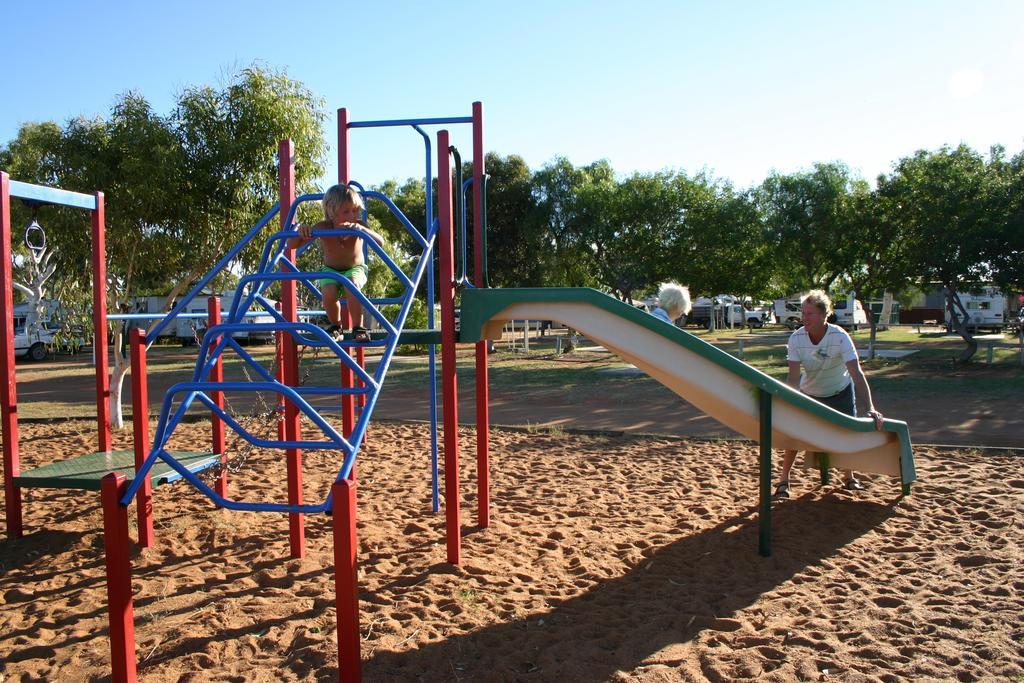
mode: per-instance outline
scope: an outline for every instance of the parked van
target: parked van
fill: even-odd
[[[835,324],[848,329],[856,330],[860,326],[867,326],[868,322],[866,313],[861,302],[851,297],[847,297],[846,299],[836,300],[833,305],[834,309]]]
[[[981,328],[989,328],[997,332],[1001,331],[1010,321],[1009,299],[1004,293],[993,287],[986,287],[976,293],[960,293],[959,296],[968,314],[966,325],[969,330],[977,330]],[[945,323],[948,331],[952,331],[953,327],[951,316],[947,308],[945,315]],[[963,313],[957,309],[957,319],[963,321]]]

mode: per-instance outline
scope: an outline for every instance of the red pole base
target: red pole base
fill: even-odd
[[[332,484],[332,521],[334,542],[337,633],[339,660],[339,680],[344,681],[362,682],[357,575],[356,501],[356,483],[351,480],[342,480]]]
[[[477,420],[477,452],[478,524],[480,528],[488,528],[490,523],[489,464],[489,424],[488,357],[486,340],[476,344]]]
[[[124,475],[117,473],[110,473],[101,480],[101,497],[104,520],[104,540],[112,671],[112,678],[115,683],[132,682],[137,681],[135,640],[131,580],[130,552],[127,508],[120,504],[120,499],[127,487]]]

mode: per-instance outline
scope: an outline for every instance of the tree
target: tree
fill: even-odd
[[[782,266],[778,271],[778,283],[787,293],[813,288],[829,289],[849,267],[843,246],[847,239],[845,232],[853,193],[866,186],[863,180],[854,177],[846,165],[839,162],[816,163],[811,171],[787,175],[772,173],[755,194],[767,228],[772,251]]]
[[[990,171],[993,176],[994,187],[991,198],[991,210],[993,214],[991,238],[985,242],[984,259],[991,269],[991,280],[1005,292],[1019,292],[1024,290],[1024,152],[1019,153],[1009,161],[1004,160],[1002,147],[994,147],[991,152]]]
[[[597,285],[598,281],[593,273],[591,260],[592,246],[587,241],[586,219],[581,215],[580,195],[587,186],[611,187],[614,182],[614,171],[605,159],[581,168],[574,167],[567,159],[558,157],[533,175],[534,220],[546,231],[550,250],[550,260],[546,260],[544,286],[559,286],[580,287]]]
[[[689,285],[698,293],[714,294],[728,292],[761,298],[769,286],[771,261],[768,257],[769,244],[764,235],[764,227],[755,205],[747,193],[736,193],[730,184],[702,172],[692,177],[680,173],[666,179],[670,198],[667,209],[673,214],[661,258],[664,262],[660,270],[662,279],[676,279]]]
[[[33,244],[42,248],[31,250],[12,234],[14,289],[26,298],[28,305],[25,328],[30,338],[37,336],[41,320],[46,314],[45,303],[47,283],[58,268],[53,258],[55,244],[45,242],[46,229],[42,228],[40,233],[32,236]],[[60,138],[60,128],[54,123],[32,123],[22,126],[16,138],[0,150],[0,166],[15,178],[38,184],[55,177],[57,160],[49,151],[55,149]],[[46,214],[42,224],[48,224],[53,211],[23,202],[13,202],[11,208],[14,225],[27,224],[31,220],[35,225],[37,213]]]
[[[254,65],[239,72],[220,90],[206,85],[184,89],[169,120],[182,157],[180,183],[173,187],[183,210],[177,236],[178,254],[187,256],[179,275],[182,285],[170,291],[171,300],[204,273],[278,201],[278,141],[287,138],[295,143],[295,183],[299,194],[316,192],[316,180],[323,176],[326,147],[322,129],[325,118],[322,100],[285,73]],[[262,244],[242,253],[240,265],[249,270],[256,264]]]
[[[137,294],[166,293],[171,302],[208,270],[240,236],[277,202],[277,151],[279,139],[292,138],[296,146],[296,180],[300,193],[313,189],[313,180],[322,175],[325,146],[320,126],[324,118],[319,100],[300,84],[279,73],[255,66],[242,70],[221,90],[205,87],[184,90],[171,117],[159,116],[139,94],[127,93],[118,98],[109,120],[75,118],[62,129],[53,124],[28,124],[4,154],[30,174],[20,179],[82,192],[105,192],[108,266],[108,311],[130,312]],[[88,296],[89,232],[79,220],[55,221],[48,229],[61,245],[52,254],[59,273],[77,284],[80,296]],[[123,338],[126,327],[116,325],[111,386],[112,427],[123,426],[120,399],[122,382],[128,366]],[[251,265],[258,255],[258,247],[243,254],[242,265]]]
[[[967,313],[957,293],[989,276],[992,270],[985,257],[990,253],[993,237],[1002,231],[999,213],[992,210],[999,196],[999,185],[982,156],[963,144],[955,148],[944,147],[934,152],[921,150],[897,163],[892,176],[879,178],[878,193],[887,200],[894,220],[899,221],[904,232],[909,261],[923,283],[940,283],[946,295],[946,305],[956,329],[965,341],[965,349],[957,359],[967,363],[976,351],[977,344],[966,325]]]
[[[489,285],[498,287],[542,286],[549,276],[547,272],[552,256],[552,247],[546,226],[536,219],[535,198],[533,194],[533,176],[523,158],[517,155],[501,156],[492,152],[486,155],[485,166],[488,176],[486,254]],[[470,250],[468,257],[472,265],[473,242],[472,233],[473,216],[471,205],[467,216]]]
[[[851,209],[845,223],[846,240],[841,247],[840,261],[849,265],[844,277],[848,290],[853,291],[855,297],[866,302],[880,298],[890,303],[888,307],[883,304],[881,319],[887,321],[891,310],[892,295],[908,291],[912,286],[914,272],[902,223],[894,216],[894,208],[886,198],[863,187],[856,187],[852,197]],[[868,357],[873,359],[878,320],[868,311],[870,330]]]

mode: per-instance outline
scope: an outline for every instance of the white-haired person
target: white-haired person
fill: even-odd
[[[838,411],[856,417],[858,399],[866,409],[863,414],[874,419],[878,430],[882,430],[883,416],[874,406],[870,389],[860,364],[856,349],[850,336],[842,327],[826,322],[832,311],[832,302],[823,290],[812,290],[802,300],[801,313],[803,325],[790,336],[788,344],[788,372],[787,383],[801,392]],[[788,498],[790,494],[790,474],[797,452],[793,450],[785,450],[780,480],[774,495],[779,498]],[[845,471],[845,488],[849,490],[862,490],[863,486],[852,471]]]
[[[691,310],[691,302],[688,289],[674,282],[660,284],[658,298],[658,307],[651,312],[653,316],[671,324],[682,315],[688,314]]]

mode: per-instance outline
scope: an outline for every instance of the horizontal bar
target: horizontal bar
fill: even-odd
[[[451,117],[411,119],[386,120],[351,122],[348,125],[349,128],[361,128],[382,127],[414,125],[436,125],[470,123],[474,122],[472,116],[467,116],[463,117]]]
[[[97,204],[95,195],[89,195],[11,180],[9,181],[10,195],[18,198],[58,205],[62,205],[91,210],[96,210]]]
[[[162,319],[168,314],[164,313],[146,314],[138,313],[140,314],[111,314],[107,315],[107,320],[147,320]],[[182,313],[177,315],[176,318],[183,319],[204,319],[208,318],[208,312],[199,312],[195,313]],[[267,311],[249,311],[244,314],[244,317],[273,317]],[[325,315],[324,311],[304,311],[299,313],[300,316],[313,317]]]

